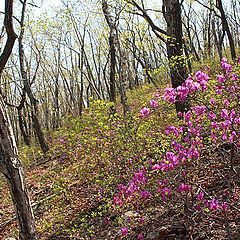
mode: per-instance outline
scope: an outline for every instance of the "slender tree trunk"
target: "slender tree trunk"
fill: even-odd
[[[109,27],[110,32],[109,34],[110,60],[110,101],[115,103],[116,101],[116,75],[115,77],[116,71],[116,44],[117,36],[116,25],[115,21],[111,18],[107,1],[103,0],[102,3],[102,7],[104,15]]]
[[[28,146],[32,145],[31,144],[30,138],[29,137],[26,131],[25,130],[23,118],[22,109],[18,109],[18,118],[20,131],[23,137],[24,143]]]
[[[221,14],[222,25],[224,30],[226,31],[228,38],[231,52],[231,56],[234,61],[236,58],[236,54],[234,41],[232,36],[228,22],[226,16],[225,12],[223,8],[222,0],[216,0],[216,5],[219,10]]]
[[[212,22],[212,26],[213,34],[215,45],[216,46],[220,62],[223,57],[223,51],[222,49],[224,34],[225,36],[224,31],[221,37],[219,34],[217,34],[216,28],[215,21],[213,18]]]
[[[23,80],[24,88],[30,100],[30,101],[32,108],[32,117],[33,127],[43,153],[46,153],[49,149],[47,142],[46,142],[42,128],[38,118],[38,105],[37,101],[34,96],[31,87],[30,82],[27,75],[24,64],[24,55],[23,38],[25,26],[24,25],[24,21],[26,5],[27,0],[25,0],[21,3],[23,4],[22,8],[21,25],[21,29],[20,34],[18,39],[19,45],[19,55],[20,69],[22,80]]]
[[[120,69],[119,73],[120,83],[120,88],[121,104],[122,102],[124,116],[126,116],[130,111],[130,109],[128,105],[126,91],[127,73],[127,59],[126,52],[122,49],[121,48],[120,43],[117,45],[119,45],[120,61]]]

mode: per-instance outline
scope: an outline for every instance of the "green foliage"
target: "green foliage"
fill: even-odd
[[[26,167],[30,166],[34,163],[44,160],[48,160],[48,162],[35,172],[32,172],[31,182],[34,182],[34,186],[41,194],[37,195],[34,200],[35,202],[42,201],[41,208],[44,213],[42,217],[37,222],[37,227],[42,237],[46,234],[58,234],[71,237],[73,239],[79,236],[84,236],[87,240],[98,231],[100,226],[96,223],[102,222],[107,216],[111,216],[115,211],[112,207],[112,200],[118,184],[128,181],[132,173],[148,162],[151,157],[154,162],[158,160],[167,148],[168,141],[161,130],[156,131],[156,129],[161,129],[166,125],[177,120],[174,112],[174,108],[169,109],[165,103],[160,101],[163,111],[162,113],[157,113],[155,117],[143,120],[139,116],[139,111],[143,106],[147,104],[147,100],[151,98],[155,89],[151,85],[147,85],[127,93],[132,112],[126,117],[122,116],[120,106],[117,106],[117,113],[112,116],[111,111],[112,103],[100,100],[91,100],[90,109],[85,109],[82,117],[74,117],[70,116],[66,118],[62,128],[51,133],[51,137],[49,137],[50,150],[47,156],[42,156],[41,152],[38,146],[24,147],[20,148],[20,156]],[[118,227],[125,221],[123,217],[119,216],[113,221],[114,227]]]

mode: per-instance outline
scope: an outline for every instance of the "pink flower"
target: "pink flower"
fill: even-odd
[[[224,56],[221,60],[221,64],[226,63],[227,62],[227,58],[225,57]]]
[[[227,71],[225,72],[229,72],[228,73],[232,71],[232,65],[228,64],[227,59],[226,58],[222,58],[221,63],[222,68],[225,70]]]
[[[218,210],[219,206],[218,201],[219,200],[213,199],[212,200],[210,203],[210,210]]]
[[[137,239],[138,240],[144,240],[144,237],[142,233],[139,233]]]
[[[213,105],[215,104],[215,99],[211,98],[209,102],[212,106]]]
[[[139,171],[135,173],[132,179],[135,183],[144,184],[147,182],[147,179],[144,172],[143,171]]]
[[[224,104],[227,108],[228,107],[230,103],[228,99],[224,99]]]
[[[130,196],[131,195],[139,189],[139,186],[137,185],[132,181],[131,182],[130,181],[126,190],[125,189],[125,194],[126,196]]]
[[[185,86],[189,88],[191,88],[193,84],[193,80],[191,76],[189,76],[185,81]]]
[[[237,74],[232,74],[232,78],[231,76],[232,81],[237,81],[238,79],[238,78]]]
[[[158,102],[154,100],[150,100],[150,106],[154,108],[157,108],[158,106]]]
[[[208,117],[211,121],[212,120],[216,119],[216,114],[214,112],[210,112],[208,115]]]
[[[231,65],[227,63],[223,63],[222,66],[222,68],[226,70],[226,72],[230,73],[232,70],[232,65]]]
[[[168,134],[173,133],[176,137],[180,137],[179,136],[183,131],[184,130],[180,127],[181,128],[178,128],[174,126],[167,126],[165,131],[166,135],[170,135]]]
[[[176,93],[174,88],[167,88],[166,87],[165,92],[163,96],[163,100],[168,101],[171,103],[175,103],[176,99]]]
[[[224,133],[222,135],[222,140],[225,141],[227,140],[227,135],[228,134]]]
[[[161,190],[161,194],[163,201],[165,201],[169,198],[171,197],[172,193],[171,189],[167,187],[165,187]]]
[[[219,128],[219,124],[216,122],[211,122],[211,128],[214,129],[218,129]]]
[[[222,118],[226,119],[230,118],[228,116],[228,110],[226,109],[222,109],[221,114],[220,114]]]
[[[236,111],[233,109],[232,108],[229,118],[230,116],[230,120],[233,121],[235,119],[236,115]]]
[[[234,131],[232,131],[231,136],[229,138],[229,142],[232,143],[233,143],[237,136],[237,133]]]
[[[202,208],[201,207],[198,203],[195,207],[197,211],[201,211]]]
[[[144,107],[144,108],[140,110],[141,117],[144,117],[142,118],[149,116],[150,114],[150,109],[146,107]]]
[[[142,192],[141,190],[140,197],[143,199],[147,199],[151,196],[150,192],[143,190]]]
[[[204,198],[204,192],[199,192],[199,194],[197,196],[197,200],[202,201]]]
[[[198,116],[203,115],[206,111],[207,110],[206,106],[205,106],[201,105],[203,106],[198,106],[192,107],[193,112]]]
[[[184,115],[184,119],[185,121],[189,121],[191,118],[191,111],[189,111],[183,114]]]
[[[207,74],[201,71],[197,71],[195,74],[195,76],[198,82],[200,82],[204,80],[204,81],[208,81],[209,78]]]
[[[197,81],[201,86],[203,90],[206,90],[207,88],[207,84],[209,77],[207,74],[201,71],[197,71],[195,74],[195,76],[197,80]]]
[[[173,152],[166,152],[166,157],[168,161],[176,161],[177,158]]]
[[[183,183],[182,182],[178,188],[178,191],[181,192],[190,192],[192,188],[191,186]]]
[[[222,204],[222,208],[223,210],[227,210],[228,209],[228,205],[227,202],[225,202]]]
[[[199,83],[195,82],[194,82],[191,89],[192,91],[196,91],[200,89],[201,85]]]
[[[121,231],[122,235],[126,236],[127,234],[128,236],[128,228],[124,227],[126,228],[121,228]]]
[[[152,170],[161,170],[161,166],[159,164],[155,164],[152,166]]]
[[[123,202],[122,201],[118,196],[114,196],[114,200],[113,198],[114,202],[114,204],[120,206],[122,206]]]
[[[224,83],[226,79],[225,78],[223,75],[218,75],[217,77],[217,81],[220,83]]]
[[[182,103],[187,97],[189,92],[189,88],[184,86],[178,86],[176,89],[178,97],[179,95],[179,99]]]
[[[223,93],[223,86],[222,85],[218,85],[217,87],[216,85],[216,93],[220,95]]]

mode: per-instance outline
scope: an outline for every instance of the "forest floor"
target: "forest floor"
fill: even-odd
[[[194,185],[203,187],[207,194],[222,195],[225,188],[231,186],[238,190],[236,198],[238,202],[226,212],[217,212],[213,214],[206,212],[193,212],[186,207],[183,214],[173,207],[163,206],[161,201],[151,200],[137,211],[133,209],[123,209],[120,215],[112,205],[117,184],[127,181],[131,175],[132,170],[137,168],[155,154],[160,143],[155,140],[160,139],[164,127],[171,122],[177,121],[171,112],[165,110],[163,106],[157,118],[145,123],[138,120],[133,120],[134,129],[138,129],[138,134],[134,133],[128,134],[126,123],[122,118],[113,121],[109,119],[108,110],[109,106],[100,101],[93,104],[93,109],[85,112],[82,119],[69,117],[60,130],[50,134],[49,139],[51,150],[46,157],[37,154],[36,147],[29,148],[25,147],[20,148],[20,155],[25,165],[26,179],[36,219],[36,224],[40,239],[52,240],[85,239],[140,239],[138,233],[143,233],[145,239],[160,240],[169,239],[192,239],[196,240],[213,239],[230,239],[240,240],[240,205],[239,201],[240,193],[240,157],[238,153],[234,159],[234,169],[232,170],[223,162],[224,156],[218,153],[202,162],[200,169],[191,169]],[[6,239],[10,237],[16,237],[18,233],[13,207],[5,180],[1,178],[0,183],[0,239]],[[141,89],[133,91],[130,98],[131,109],[135,111],[135,118],[139,119],[138,112],[143,105],[155,92],[154,88],[148,86]],[[122,236],[120,228],[131,219],[131,232],[126,236]],[[128,160],[137,162],[133,167]],[[142,217],[144,213],[144,222]]]

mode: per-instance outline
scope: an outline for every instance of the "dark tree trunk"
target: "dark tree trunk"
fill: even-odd
[[[216,6],[219,10],[221,15],[221,17],[223,29],[224,30],[226,31],[228,38],[231,52],[231,56],[234,61],[236,58],[236,54],[234,41],[232,36],[228,22],[226,16],[225,12],[223,8],[222,0],[216,0]]]
[[[4,48],[2,53],[0,57],[0,75],[1,77],[4,68],[12,52],[12,49],[16,40],[17,36],[14,31],[12,23],[12,10],[13,0],[5,0],[5,13],[4,24],[6,29],[7,35],[7,41]]]
[[[123,107],[123,112],[125,117],[130,111],[130,109],[128,105],[126,91],[127,73],[127,59],[126,52],[122,49],[121,48],[120,43],[117,45],[119,45],[120,61],[120,69],[119,73],[120,85],[120,89],[121,103]]]
[[[36,240],[37,238],[33,214],[29,198],[28,193],[23,175],[23,171],[20,160],[19,161],[17,148],[10,121],[6,111],[5,106],[1,98],[0,101],[0,170],[4,175],[7,179],[13,202],[15,209],[17,219],[19,224],[20,232],[19,236],[20,240]],[[1,79],[2,72],[11,54],[14,43],[17,36],[16,35],[13,28],[12,18],[13,0],[5,0],[5,14],[4,23],[7,33],[7,39],[4,50],[0,57],[0,77]]]
[[[110,101],[115,103],[116,101],[116,75],[115,77],[116,71],[116,50],[117,34],[116,25],[115,21],[111,18],[107,1],[103,0],[102,3],[102,7],[104,15],[105,18],[109,27],[110,32],[109,35],[110,61]]]
[[[167,24],[167,32],[168,36],[167,41],[167,54],[169,62],[170,71],[172,87],[175,88],[182,85],[187,77],[187,71],[184,62],[182,58],[183,54],[183,39],[182,26],[181,9],[181,5],[178,0],[163,0],[163,14]],[[183,102],[177,101],[175,105],[177,113],[180,112],[184,112],[190,108],[187,101]]]
[[[24,63],[24,55],[23,38],[25,26],[24,25],[24,21],[26,5],[27,0],[25,0],[21,3],[23,4],[22,8],[21,25],[21,29],[20,34],[18,39],[19,45],[19,53],[20,71],[24,86],[24,90],[27,94],[30,100],[31,105],[32,109],[32,117],[33,127],[43,153],[46,153],[49,149],[48,145],[44,137],[43,131],[38,117],[38,103],[34,96],[32,91],[30,82],[28,78]]]
[[[28,146],[32,145],[31,144],[30,138],[25,130],[24,122],[23,117],[22,110],[20,109],[18,109],[18,115],[19,125],[20,131],[23,137],[24,143]]]
[[[1,171],[7,179],[15,209],[18,222],[20,226],[20,240],[33,240],[37,239],[35,227],[33,214],[27,190],[25,186],[25,181],[23,175],[23,170],[19,159],[16,145],[14,137],[12,132],[11,125],[7,116],[3,102],[0,99],[0,169]]]
[[[225,33],[225,31],[222,32],[222,35],[218,34],[216,30],[216,24],[214,18],[212,21],[212,27],[214,40],[217,50],[220,62],[223,57],[223,48],[222,50],[223,45],[223,41]]]

